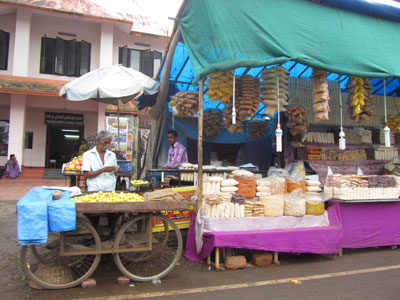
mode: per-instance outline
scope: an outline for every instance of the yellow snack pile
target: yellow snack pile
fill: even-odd
[[[389,115],[387,118],[387,126],[390,128],[391,132],[396,133],[400,133],[400,114],[397,116],[393,115]]]
[[[352,87],[353,93],[350,100],[351,101],[350,106],[354,108],[352,113],[353,117],[358,116],[361,112],[361,108],[365,106],[365,95],[364,82],[363,78],[357,77],[353,77]]]
[[[147,184],[150,182],[146,180],[147,181],[139,180],[132,180],[129,182],[133,185],[138,185]]]
[[[144,197],[136,193],[112,192],[101,192],[100,190],[100,192],[88,194],[85,194],[81,196],[73,198],[74,199],[76,203],[94,203],[115,202],[142,202],[144,201]]]
[[[217,72],[210,74],[208,81],[205,86],[209,89],[207,93],[208,97],[210,98],[212,102],[219,101],[222,103],[226,103],[230,102],[233,95],[233,77],[232,70],[228,70],[230,71]]]

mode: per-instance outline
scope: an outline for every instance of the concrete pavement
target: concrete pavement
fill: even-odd
[[[161,284],[154,285],[150,282],[136,282],[132,285],[120,286],[116,281],[121,274],[110,258],[103,261],[92,276],[97,282],[97,287],[85,290],[80,287],[64,290],[32,290],[20,267],[18,253],[19,247],[15,237],[16,229],[15,203],[32,187],[45,185],[66,186],[65,180],[18,180],[2,179],[0,183],[0,232],[0,269],[3,273],[0,277],[0,291],[1,299],[46,299],[51,300],[68,299],[112,300],[135,299],[175,299],[179,300],[224,299],[241,300],[246,299],[285,299],[307,300],[312,299],[335,300],[367,299],[394,300],[400,299],[400,249],[388,247],[361,249],[345,249],[343,256],[335,259],[327,256],[307,254],[297,255],[281,253],[280,258],[281,266],[251,267],[241,270],[218,272],[210,268],[204,263],[194,263],[182,257],[177,267],[163,279]],[[300,284],[291,283],[290,280],[300,280]]]
[[[39,186],[69,186],[69,182],[65,180],[53,180],[31,179],[21,179],[23,178],[13,179],[0,179],[0,201],[16,201],[23,197],[32,187]]]

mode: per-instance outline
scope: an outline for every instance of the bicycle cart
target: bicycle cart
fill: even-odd
[[[75,287],[91,276],[99,264],[102,254],[112,254],[116,265],[123,274],[135,281],[148,281],[160,279],[169,273],[175,266],[181,257],[183,245],[182,236],[177,226],[167,217],[162,215],[160,211],[181,210],[188,210],[188,202],[160,201],[146,202],[92,203],[76,203],[76,210],[77,216],[76,230],[59,233],[49,233],[47,244],[27,246],[21,246],[20,257],[22,268],[27,276],[32,280],[33,284],[46,289],[61,289]],[[87,219],[81,214],[92,213],[98,214],[107,213],[133,213],[138,214],[123,221],[113,241],[102,241],[100,235]]]

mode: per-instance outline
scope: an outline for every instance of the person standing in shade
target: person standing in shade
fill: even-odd
[[[180,165],[182,163],[187,163],[188,161],[186,149],[183,145],[178,142],[178,135],[177,131],[173,130],[169,130],[167,134],[168,142],[170,146],[169,148],[168,155],[167,163],[164,165],[163,169],[177,169]]]
[[[170,130],[167,134],[168,141],[169,147],[167,162],[163,167],[163,169],[178,169],[181,163],[187,163],[188,161],[186,149],[183,145],[178,142],[178,133],[174,130]],[[148,176],[148,180],[152,182],[155,187],[160,187],[161,179],[161,173],[157,172],[152,174]],[[179,176],[179,174],[175,172],[165,172],[165,175]]]
[[[112,140],[112,136],[110,132],[103,130],[96,135],[96,146],[83,154],[82,161],[82,170],[86,179],[86,183],[88,188],[88,192],[100,192],[98,191],[109,192],[114,191],[116,186],[116,177],[115,173],[119,170],[119,166],[117,165],[116,154],[108,150]],[[120,214],[107,214],[108,223],[111,230],[110,236],[114,229]],[[100,215],[88,214],[87,216],[90,220],[95,228],[98,226]]]
[[[7,162],[5,171],[9,178],[14,179],[15,179],[19,176],[20,172],[20,168],[17,160],[15,155],[13,154],[11,154],[9,159]]]
[[[86,139],[82,139],[81,142],[81,143],[78,149],[78,156],[84,155],[82,154],[87,151],[87,143]]]

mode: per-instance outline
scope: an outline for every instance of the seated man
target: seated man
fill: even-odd
[[[174,130],[170,130],[167,134],[168,142],[170,146],[169,148],[167,162],[162,169],[178,169],[181,163],[187,163],[188,161],[187,154],[186,150],[184,146],[178,142],[178,133]],[[156,173],[149,175],[149,181],[152,181],[155,186],[158,187],[161,180],[161,173]],[[165,175],[179,176],[179,174],[175,172],[166,172]]]

